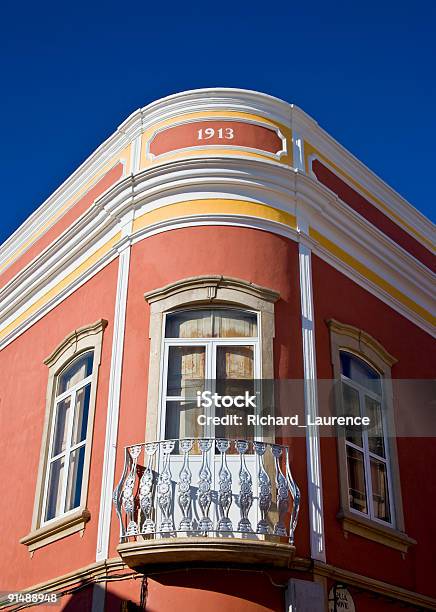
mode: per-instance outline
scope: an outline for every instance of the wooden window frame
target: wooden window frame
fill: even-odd
[[[166,406],[168,401],[183,401],[183,397],[168,396],[166,391],[168,372],[168,352],[170,347],[175,346],[179,347],[200,346],[205,346],[205,379],[215,380],[216,372],[216,352],[218,347],[229,346],[249,346],[253,348],[253,366],[254,380],[259,380],[261,376],[260,357],[261,345],[259,336],[260,332],[260,313],[240,306],[236,307],[223,304],[215,304],[211,306],[189,306],[163,313],[162,348],[162,360],[159,406],[160,412],[159,439],[165,439]],[[209,337],[181,338],[167,337],[165,333],[167,316],[175,313],[192,311],[197,312],[201,310],[218,310],[220,309],[233,310],[256,315],[257,335],[253,337]],[[214,426],[206,426],[204,437],[215,437],[209,429],[215,430]],[[260,429],[257,425],[255,432]]]

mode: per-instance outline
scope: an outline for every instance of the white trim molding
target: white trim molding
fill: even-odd
[[[105,444],[98,529],[97,538],[96,561],[102,561],[108,557],[110,528],[112,509],[112,494],[114,486],[115,463],[117,449],[118,427],[120,403],[121,385],[127,299],[131,244],[128,239],[120,249],[116,300],[114,320],[112,350],[109,389]],[[123,226],[124,231],[128,232],[129,222]]]
[[[318,414],[317,376],[312,286],[311,257],[311,251],[305,244],[299,243],[299,258],[301,309],[303,352],[304,380],[304,397],[306,422],[314,422]],[[311,557],[322,562],[326,561],[323,508],[323,491],[322,482],[319,429],[317,425],[307,425],[306,432],[307,466],[308,488],[308,498],[310,529],[310,537]]]
[[[312,178],[298,171],[256,160],[237,160],[218,158],[208,158],[207,166],[202,159],[185,160],[159,165],[123,179],[102,196],[53,243],[40,254],[0,290],[0,334],[7,328],[0,342],[0,350],[56,305],[82,283],[116,257],[126,238],[136,241],[154,233],[192,225],[232,225],[253,226],[284,235],[298,242],[298,234],[290,219],[297,216],[304,221],[304,234],[311,234],[305,241],[314,253],[359,284],[431,335],[435,333],[429,317],[423,318],[421,311],[431,312],[434,304],[434,274]],[[178,202],[200,200],[206,201],[215,199],[247,201],[273,210],[274,222],[255,212],[242,216],[237,205],[217,215],[198,206],[198,211],[191,207],[190,212],[171,215],[171,205]],[[136,235],[130,236],[124,231],[119,235],[121,221],[134,216],[134,223],[143,215],[159,208],[170,213],[143,227],[134,225]],[[90,258],[99,256],[96,261],[78,276],[73,272]],[[48,301],[43,298],[52,289],[64,284],[64,278],[72,279]],[[369,273],[359,273],[363,265]],[[380,282],[373,282],[375,272]],[[350,265],[350,257],[357,265]],[[329,245],[340,248],[334,251]]]

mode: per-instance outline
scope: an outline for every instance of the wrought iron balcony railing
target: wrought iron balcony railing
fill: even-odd
[[[143,541],[149,539],[204,536],[263,539],[267,536],[279,539],[285,537],[293,544],[299,509],[300,493],[291,473],[288,447],[257,441],[202,438],[186,438],[138,444],[125,448],[125,460],[123,474],[114,494],[114,502],[120,525],[120,542],[127,542],[131,538]]]

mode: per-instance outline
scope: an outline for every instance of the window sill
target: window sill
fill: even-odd
[[[84,508],[79,508],[74,512],[51,522],[44,526],[36,529],[32,531],[27,535],[20,539],[20,543],[26,545],[30,553],[37,549],[82,530],[82,535],[86,524],[90,519],[90,513],[88,509]]]
[[[417,542],[406,534],[391,527],[382,525],[364,517],[361,517],[347,510],[341,510],[336,517],[341,521],[345,537],[347,537],[349,532],[400,551],[403,554],[407,553],[409,546],[417,544]]]

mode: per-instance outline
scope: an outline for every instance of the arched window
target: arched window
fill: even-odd
[[[343,411],[345,415],[366,417],[370,418],[370,427],[346,429],[345,434],[347,465],[349,508],[363,514],[373,519],[391,524],[392,520],[389,459],[388,444],[383,406],[382,386],[380,374],[362,359],[346,351],[340,351]]]
[[[88,351],[77,357],[58,375],[54,400],[51,437],[46,475],[46,486],[43,512],[44,522],[64,514],[80,506],[81,492],[90,400],[94,355],[94,351]]]
[[[273,434],[238,427],[211,425],[206,429],[198,424],[197,417],[199,413],[191,398],[204,385],[216,390],[222,395],[234,395],[236,387],[240,391],[253,389],[253,381],[257,379],[273,379],[274,304],[280,298],[277,292],[245,280],[230,277],[206,275],[183,279],[149,292],[144,296],[150,306],[150,357],[146,436],[148,441],[189,436],[225,437],[234,438],[261,436],[267,441],[273,441]],[[217,406],[215,416],[220,416]]]
[[[90,516],[87,504],[88,482],[98,373],[100,364],[104,329],[108,321],[101,319],[94,323],[74,330],[58,344],[44,362],[48,367],[48,378],[45,414],[31,531],[20,540],[31,552],[54,541],[79,531],[83,532]]]
[[[339,511],[337,517],[342,524],[345,536],[352,533],[400,551],[405,554],[410,546],[417,543],[405,533],[398,457],[395,433],[395,417],[392,378],[392,368],[397,361],[380,342],[366,331],[330,318],[327,322],[330,333],[331,357],[334,379],[341,384],[335,385],[335,399],[343,414],[370,417],[369,429],[345,428],[344,435],[338,436]]]

